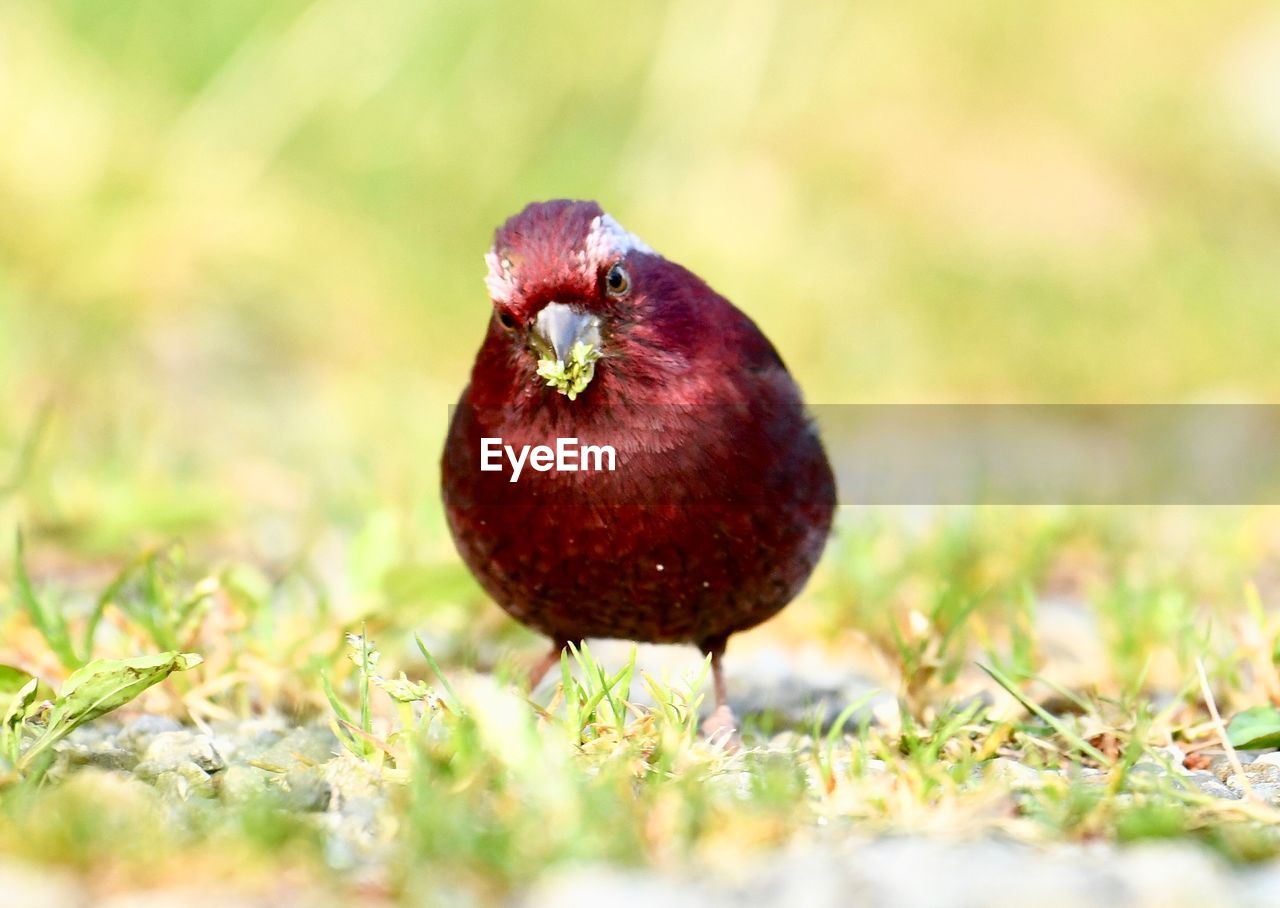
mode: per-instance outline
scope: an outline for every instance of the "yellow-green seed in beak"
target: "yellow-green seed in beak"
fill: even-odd
[[[537,374],[546,381],[547,385],[554,388],[572,401],[588,386],[594,375],[595,362],[601,357],[594,345],[577,341],[570,350],[568,362],[558,359],[540,358],[537,368]]]

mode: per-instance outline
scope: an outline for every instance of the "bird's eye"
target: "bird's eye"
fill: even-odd
[[[630,279],[628,274],[621,264],[614,264],[607,273],[605,279],[605,285],[608,293],[612,296],[619,297],[625,294],[630,288]]]
[[[515,317],[510,311],[503,309],[499,309],[497,315],[497,319],[504,330],[511,332],[515,330],[517,326],[517,322]]]

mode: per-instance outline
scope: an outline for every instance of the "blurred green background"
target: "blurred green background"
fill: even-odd
[[[463,385],[487,316],[482,259],[495,225],[532,199],[592,197],[656,248],[697,271],[763,324],[814,401],[1149,401],[1271,399],[1280,391],[1280,12],[1266,0],[1045,4],[1010,2],[655,2],[604,8],[567,3],[313,2],[58,2],[0,4],[0,523],[26,525],[46,570],[64,553],[112,556],[176,535],[267,561],[292,559],[336,526],[394,543],[417,560],[451,559],[436,505],[437,461],[449,406]]]

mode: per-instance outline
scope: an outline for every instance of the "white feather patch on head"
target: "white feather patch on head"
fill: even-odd
[[[510,304],[516,295],[517,285],[510,263],[505,257],[499,256],[495,248],[491,248],[485,256],[485,260],[488,270],[485,279],[485,283],[491,298],[494,302]]]
[[[589,277],[594,277],[598,270],[614,260],[631,252],[653,253],[652,249],[638,237],[624,228],[609,214],[602,214],[592,220],[581,257],[582,268]]]
[[[593,280],[600,269],[631,252],[653,253],[652,249],[638,237],[624,228],[611,215],[603,214],[592,219],[583,247],[577,254],[578,263],[582,273]],[[487,270],[485,284],[493,302],[508,304],[514,302],[519,286],[512,264],[505,256],[499,254],[496,247],[492,247],[485,255]]]

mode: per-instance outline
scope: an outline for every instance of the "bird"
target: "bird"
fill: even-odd
[[[737,734],[724,680],[723,659],[729,637],[768,620],[794,599],[812,574],[830,534],[837,494],[832,468],[800,391],[774,346],[750,318],[691,271],[657,253],[592,201],[558,200],[531,203],[499,227],[485,259],[491,311],[468,383],[452,411],[440,469],[445,516],[458,552],[485,592],[513,618],[550,638],[551,648],[533,668],[528,682],[533,690],[567,645],[588,638],[619,638],[638,642],[694,644],[710,661],[716,703],[702,730]]]

